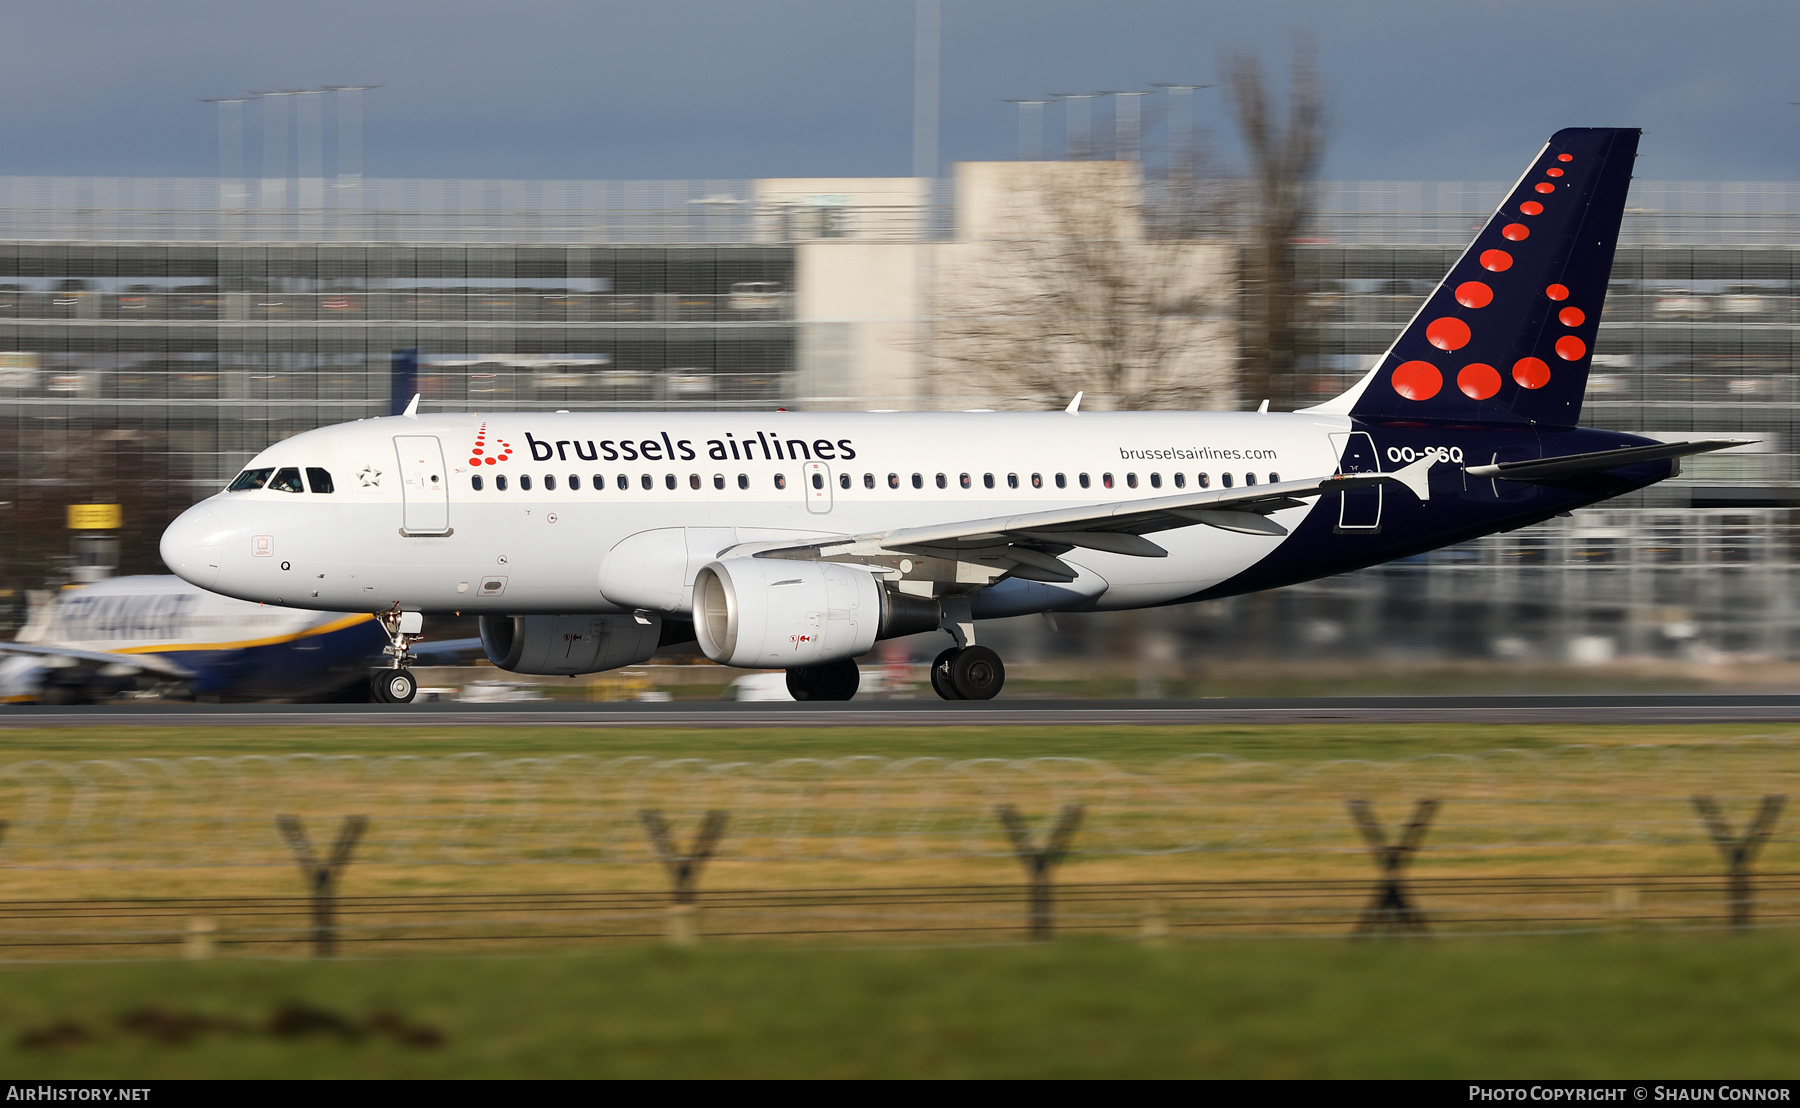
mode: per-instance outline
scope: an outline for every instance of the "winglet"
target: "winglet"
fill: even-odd
[[[403,415],[410,418],[416,418],[420,401],[420,394],[415,393],[411,400],[403,411]]]
[[[1084,391],[1078,391],[1065,409],[1065,412],[1069,414],[1078,414],[1078,409],[1084,395]]]
[[[1428,451],[1424,456],[1394,472],[1388,474],[1393,480],[1406,486],[1422,502],[1429,501],[1429,471],[1432,466],[1445,459],[1442,455],[1434,451]]]

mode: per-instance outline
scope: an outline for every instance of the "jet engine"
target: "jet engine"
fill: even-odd
[[[480,640],[489,659],[499,668],[519,673],[566,676],[593,673],[646,661],[658,647],[662,621],[657,616],[637,617],[630,615],[589,615],[479,617]]]
[[[711,562],[696,574],[693,597],[696,636],[704,653],[715,662],[738,667],[803,668],[866,654],[876,640],[937,629],[941,618],[937,601],[900,594],[884,587],[872,573],[859,567],[832,562],[742,557]]]

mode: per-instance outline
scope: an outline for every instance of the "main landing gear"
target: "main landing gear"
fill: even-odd
[[[392,610],[376,615],[391,642],[382,651],[391,658],[390,664],[373,672],[370,679],[371,696],[375,703],[398,704],[410,703],[417,694],[417,681],[407,665],[418,658],[410,652],[410,644],[422,636],[422,613]]]
[[[984,646],[971,645],[964,647],[951,647],[940,653],[931,665],[930,678],[934,691],[944,700],[985,700],[994,698],[1003,687],[1005,676],[1003,663],[995,651]]]
[[[786,682],[789,691],[796,701],[847,701],[853,698],[860,684],[860,672],[854,660],[845,659],[817,666],[787,669]]]

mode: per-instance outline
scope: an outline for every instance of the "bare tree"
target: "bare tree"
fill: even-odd
[[[1297,274],[1295,242],[1313,211],[1314,185],[1325,143],[1326,123],[1322,89],[1310,41],[1302,39],[1295,44],[1285,119],[1273,101],[1260,59],[1246,54],[1234,54],[1227,63],[1227,83],[1239,130],[1250,160],[1251,179],[1247,198],[1249,225],[1242,266],[1243,327],[1240,345],[1240,391],[1250,403],[1265,398],[1285,404],[1293,400],[1304,335],[1303,300]]]
[[[1202,407],[1230,399],[1232,247],[1164,234],[1150,235],[1137,162],[1086,162],[998,163],[982,191],[989,199],[964,241],[950,245],[940,272],[935,357],[941,369],[954,370],[968,392],[1036,404],[1085,391],[1097,407]]]

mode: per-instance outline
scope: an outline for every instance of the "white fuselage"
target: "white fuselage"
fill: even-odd
[[[1329,475],[1337,463],[1348,418],[1311,413],[758,413],[508,413],[376,418],[302,433],[267,448],[246,470],[326,470],[334,491],[277,491],[271,487],[220,493],[190,510],[164,537],[164,556],[174,571],[200,586],[243,599],[325,610],[517,614],[628,611],[644,605],[605,591],[605,562],[620,542],[644,532],[684,527],[720,550],[738,543],[807,536],[846,535],[1168,495],[1177,491]],[[1284,539],[1191,525],[1157,535],[1169,557],[1151,559],[1080,549],[1066,558],[1083,572],[1082,607],[1114,609],[1165,603],[1224,581],[1270,554]],[[1271,518],[1292,527],[1310,508],[1277,511]],[[698,563],[667,568],[690,585]]]

